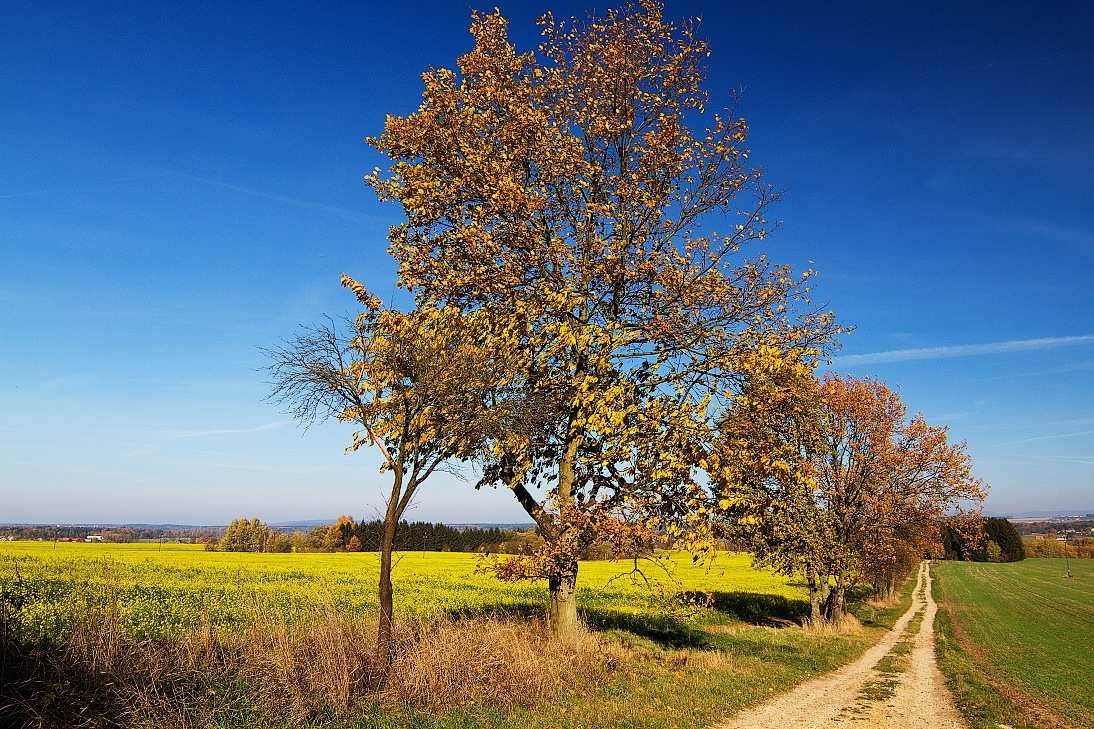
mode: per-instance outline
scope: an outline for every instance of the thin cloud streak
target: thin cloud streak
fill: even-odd
[[[181,177],[200,183],[233,191],[256,197],[299,207],[310,210],[332,214],[339,217],[353,221],[360,221],[369,217],[369,216],[361,212],[291,197],[203,177],[179,173]]]
[[[986,445],[977,447],[977,450],[1041,441],[1083,436],[1090,435],[1094,435],[1094,430],[1088,430],[1076,432],[1035,437],[1011,441]]]
[[[950,358],[1042,350],[1058,347],[1090,343],[1094,343],[1094,335],[1079,335],[1081,336],[1058,337],[1008,341],[991,343],[958,345],[894,350],[880,352],[840,356],[835,359],[836,364],[845,365],[872,364]]]
[[[215,435],[228,434],[248,433],[266,431],[283,427],[292,421],[276,421],[251,428],[233,429],[222,429],[199,431],[190,431],[173,434],[171,438],[185,438],[202,437]]]

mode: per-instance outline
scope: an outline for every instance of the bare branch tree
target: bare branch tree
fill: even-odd
[[[393,598],[391,581],[392,553],[397,525],[423,482],[436,471],[451,465],[452,459],[467,458],[487,432],[500,421],[499,409],[485,404],[493,400],[486,394],[497,383],[503,358],[487,356],[477,345],[476,328],[485,324],[482,316],[465,316],[452,309],[428,307],[407,314],[384,308],[357,283],[344,279],[367,309],[353,321],[338,322],[329,318],[323,325],[307,326],[282,346],[266,350],[272,401],[285,406],[286,412],[305,424],[333,418],[360,426],[346,452],[373,443],[385,457],[380,473],[391,472],[393,484],[385,499],[384,528],[380,551],[378,662],[386,669],[391,657]]]

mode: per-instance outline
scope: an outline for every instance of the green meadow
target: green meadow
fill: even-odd
[[[1013,563],[942,562],[940,570],[941,599],[947,611],[940,623],[940,665],[949,678],[959,704],[974,727],[1020,726],[1037,727],[1094,727],[1094,562],[1072,560],[1070,580],[1063,559],[1028,559]]]

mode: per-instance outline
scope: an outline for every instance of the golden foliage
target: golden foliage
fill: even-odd
[[[518,52],[508,39],[506,20],[497,12],[472,14],[475,48],[457,60],[458,70],[429,69],[419,110],[405,117],[388,116],[383,134],[368,141],[392,161],[386,174],[378,169],[365,178],[381,199],[400,203],[406,220],[391,229],[389,250],[399,263],[400,284],[414,293],[420,310],[484,316],[490,322],[478,344],[513,365],[493,392],[506,405],[496,427],[474,455],[484,466],[482,485],[505,484],[538,524],[548,545],[543,569],[576,573],[575,550],[596,540],[596,531],[614,522],[598,517],[624,508],[633,522],[682,534],[689,519],[708,510],[699,471],[720,408],[731,396],[754,358],[817,359],[839,329],[830,312],[814,311],[808,303],[810,271],[799,276],[761,255],[743,258],[743,247],[768,235],[766,208],[780,196],[747,161],[747,124],[734,113],[732,92],[722,113],[709,113],[705,66],[709,45],[696,36],[696,24],[666,22],[660,4],[648,0],[581,21],[540,17],[543,41],[537,53]],[[720,234],[708,222],[729,218]]]

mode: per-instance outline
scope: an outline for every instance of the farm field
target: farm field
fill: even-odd
[[[236,552],[207,552],[195,545],[101,544],[30,542],[0,543],[0,578],[6,585],[18,582],[31,598],[23,609],[22,624],[40,638],[64,633],[71,616],[86,612],[89,602],[117,601],[119,626],[125,635],[138,638],[178,635],[201,628],[208,622],[220,630],[242,630],[260,615],[292,625],[318,604],[330,603],[344,614],[370,615],[377,607],[378,556],[374,553],[257,554]],[[623,625],[636,616],[646,620],[678,613],[666,598],[680,590],[711,591],[723,611],[707,614],[708,621],[750,620],[760,615],[786,619],[808,598],[805,588],[771,572],[752,569],[747,554],[721,554],[712,569],[693,565],[689,556],[667,555],[661,560],[640,562],[643,575],[631,574],[633,562],[583,562],[578,587],[579,608],[594,621]],[[423,618],[482,612],[499,612],[522,615],[543,613],[548,605],[543,583],[505,583],[489,575],[477,574],[478,556],[464,553],[403,552],[396,555],[393,576],[397,611]],[[658,584],[651,591],[644,579]]]
[[[1063,559],[1027,559],[1020,562],[1000,564],[990,563],[945,562],[940,565],[940,586],[948,616],[941,627],[940,663],[973,727],[994,727],[1000,724],[1036,727],[1094,727],[1094,681],[1090,680],[1094,666],[1094,566],[1088,561],[1071,561],[1072,579],[1064,579],[1066,571]]]
[[[246,726],[444,727],[599,726],[700,727],[856,657],[900,612],[899,607],[874,616],[859,635],[835,638],[810,634],[793,625],[806,607],[804,587],[772,573],[751,568],[748,555],[722,554],[712,570],[694,565],[687,555],[660,560],[672,573],[671,581],[663,567],[646,564],[645,575],[661,585],[651,590],[639,577],[626,575],[633,563],[583,562],[578,587],[579,610],[596,632],[584,661],[585,679],[564,681],[541,698],[500,708],[473,698],[442,707],[393,706],[365,696],[347,713],[312,707],[309,714],[270,715],[261,698],[231,684],[212,693],[198,697],[187,715],[217,718],[187,725]],[[79,635],[89,615],[111,613],[117,633],[136,646],[178,644],[191,651],[212,633],[248,642],[256,625],[275,624],[304,632],[327,607],[348,618],[338,629],[353,633],[352,621],[360,619],[362,640],[375,611],[376,554],[364,553],[306,554],[256,554],[208,552],[189,546],[63,544],[15,542],[0,544],[0,579],[7,599],[19,597],[18,629],[28,641],[63,642],[67,634]],[[459,619],[499,613],[518,620],[546,613],[546,586],[535,583],[509,584],[475,572],[475,554],[406,552],[400,555],[394,573],[398,621]],[[714,608],[696,613],[668,598],[679,591],[710,591]],[[152,725],[146,713],[126,726]],[[205,675],[199,681],[203,686],[218,679]],[[172,693],[184,697],[189,689]]]

